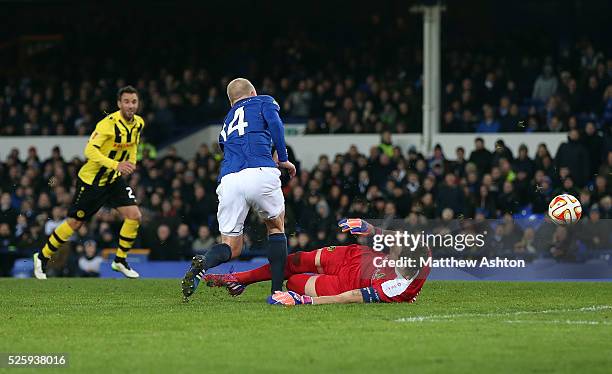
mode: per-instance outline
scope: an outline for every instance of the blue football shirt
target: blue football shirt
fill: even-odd
[[[224,155],[218,180],[228,174],[238,172],[246,168],[265,167],[277,167],[272,157],[272,143],[278,152],[278,158],[280,162],[288,160],[284,135],[284,125],[279,115],[280,107],[272,97],[267,95],[259,95],[240,100],[233,105],[224,120],[223,127],[219,136],[219,143]]]

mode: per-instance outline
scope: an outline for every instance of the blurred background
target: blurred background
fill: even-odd
[[[465,251],[462,256],[500,255],[550,263],[605,264],[608,273],[612,250],[608,218],[612,218],[612,55],[610,1],[481,1],[368,1],[312,2],[290,5],[272,1],[107,3],[97,4],[62,1],[35,1],[1,4],[0,22],[0,276],[29,276],[32,267],[27,258],[44,245],[46,238],[63,220],[70,202],[87,137],[101,118],[116,110],[116,90],[128,83],[137,87],[141,96],[140,113],[147,123],[139,153],[138,171],[129,178],[145,217],[133,256],[141,261],[134,268],[168,276],[184,268],[184,261],[212,245],[218,235],[215,188],[221,154],[216,142],[222,119],[229,108],[224,87],[238,75],[252,80],[259,93],[274,96],[281,106],[291,158],[299,167],[298,178],[283,177],[290,251],[311,250],[323,245],[348,243],[353,239],[337,232],[337,219],[350,216],[425,225],[430,219],[486,222],[499,243],[491,253]],[[103,209],[64,246],[50,273],[61,276],[106,276],[105,257],[116,248],[121,221],[115,212]],[[583,205],[583,221],[566,229],[555,226],[545,216],[550,199],[561,192],[577,196]],[[260,256],[266,230],[255,216],[248,217],[246,260]]]

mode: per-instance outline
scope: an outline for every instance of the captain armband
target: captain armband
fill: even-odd
[[[365,287],[360,289],[363,298],[363,302],[366,303],[376,303],[381,302],[380,298],[377,293],[375,289],[372,287]]]

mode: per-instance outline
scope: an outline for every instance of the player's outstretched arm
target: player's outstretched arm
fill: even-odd
[[[344,218],[337,223],[343,232],[350,232],[351,234],[369,237],[376,235],[389,235],[394,236],[398,232],[390,230],[384,230],[375,226],[360,218]],[[402,246],[389,247],[389,258],[393,259],[397,259],[402,250]]]
[[[338,304],[357,303],[365,303],[364,289],[354,289],[356,290],[347,291],[338,295],[313,297],[305,295],[300,295],[292,291],[283,292],[279,291],[275,292],[275,294],[268,297],[268,303],[274,305],[284,305],[286,306],[301,305]]]
[[[336,304],[359,303],[363,303],[364,299],[362,293],[360,289],[354,289],[356,290],[347,291],[338,295],[313,297],[313,304]]]

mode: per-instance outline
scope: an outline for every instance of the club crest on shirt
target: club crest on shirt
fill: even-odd
[[[371,278],[371,279],[375,280],[376,279],[381,279],[385,278],[385,273],[379,268],[377,268],[375,272],[373,274]]]
[[[336,246],[330,246],[326,247],[327,251],[333,252],[335,250]]]

